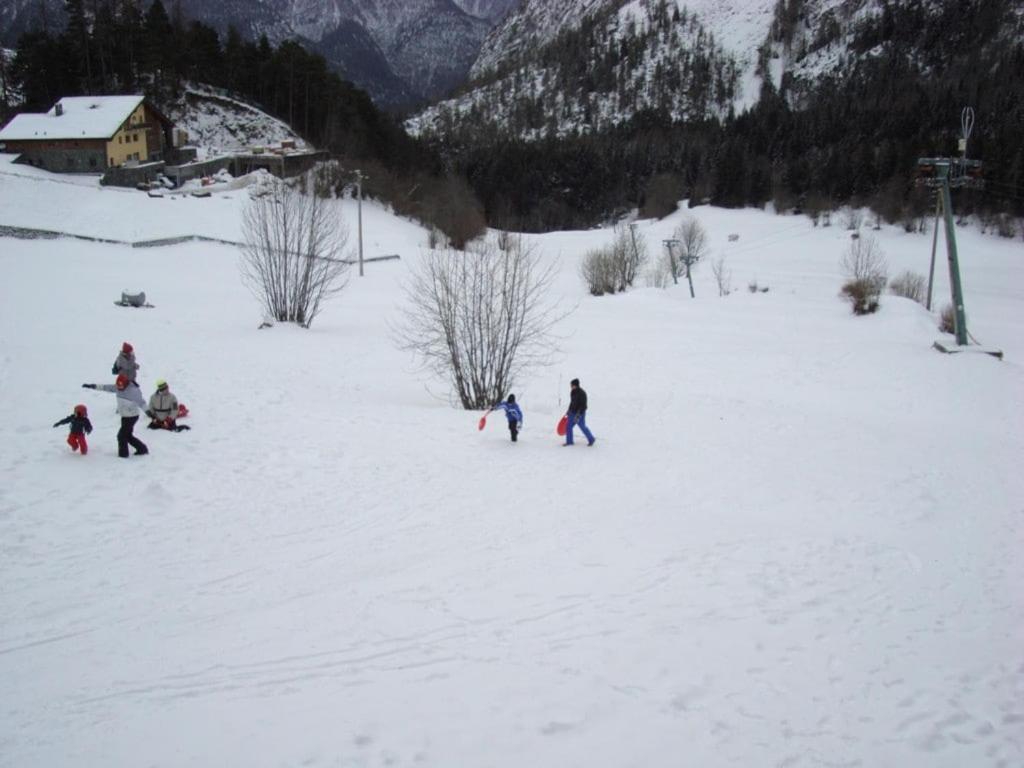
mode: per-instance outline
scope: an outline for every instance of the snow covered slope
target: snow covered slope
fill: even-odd
[[[309,331],[285,327],[257,331],[258,305],[241,284],[234,249],[196,244],[149,250],[63,240],[0,240],[0,616],[0,678],[3,682],[0,765],[20,768],[125,765],[606,767],[637,766],[899,766],[907,768],[994,768],[1024,761],[1023,559],[1024,533],[1024,294],[1020,245],[960,228],[967,308],[975,336],[1007,352],[1007,360],[934,352],[935,318],[910,301],[886,297],[879,315],[855,319],[836,295],[847,231],[757,211],[693,209],[733,273],[734,294],[719,299],[707,264],[697,268],[695,301],[684,288],[639,288],[618,297],[589,298],[576,272],[582,253],[612,237],[606,229],[529,238],[560,271],[555,290],[571,308],[555,364],[515,384],[527,423],[520,444],[435,396],[445,391],[394,347],[388,326],[404,303],[401,286],[428,238],[422,229],[368,203],[363,209],[367,255],[400,253],[402,260],[370,264]],[[0,225],[64,226],[110,236],[187,229],[214,236],[236,235],[244,193],[175,200],[14,175],[0,165]],[[114,453],[115,414],[110,396],[80,389],[80,382],[103,381],[123,340],[135,344],[146,394],[160,376],[192,410],[188,434],[144,433],[151,455],[122,461]],[[596,447],[562,448],[553,430],[575,375],[589,392]],[[930,239],[889,228],[877,234],[893,271],[927,268]],[[52,423],[85,402],[95,426],[89,456],[72,455]],[[145,290],[156,308],[130,311],[112,305],[122,289]],[[654,250],[681,215],[639,225]],[[351,200],[338,212],[354,222]]]
[[[200,84],[193,84],[184,89],[176,102],[165,106],[167,113],[174,123],[188,132],[189,141],[209,153],[255,145],[279,144],[283,140],[293,140],[300,146],[304,145],[303,141],[286,123],[267,114],[255,106],[241,101],[232,94]]]

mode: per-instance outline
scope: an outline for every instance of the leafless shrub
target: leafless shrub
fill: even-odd
[[[633,285],[641,269],[648,259],[648,252],[646,240],[638,233],[636,224],[631,224],[627,226],[619,224],[616,228],[616,234],[614,250],[619,274],[619,291],[625,290]]]
[[[723,256],[712,262],[712,269],[718,289],[720,297],[727,296],[731,291],[731,271],[726,268],[726,258]]]
[[[943,333],[956,334],[956,323],[955,312],[953,304],[949,303],[944,306],[940,312],[939,330]]]
[[[642,267],[647,262],[647,245],[643,237],[638,234],[635,225],[620,224],[615,227],[612,243],[602,248],[589,251],[584,257],[580,267],[581,274],[591,294],[597,296],[624,291],[633,285]]]
[[[653,260],[645,272],[645,282],[647,286],[662,289],[666,288],[671,277],[667,258],[663,258]]]
[[[863,215],[861,209],[852,206],[845,209],[843,215],[845,228],[850,231],[855,231],[859,229],[863,221]]]
[[[924,276],[910,271],[905,271],[890,282],[889,289],[892,294],[902,297],[907,298],[919,303],[923,304],[925,300],[926,284],[926,280]]]
[[[851,241],[840,262],[840,266],[844,275],[850,279],[842,287],[841,292],[850,302],[854,313],[860,315],[877,312],[881,293],[887,284],[887,268],[884,256],[873,235],[868,235]]]
[[[591,295],[598,296],[615,293],[618,283],[618,272],[615,255],[611,246],[590,250],[584,256],[580,266],[580,272],[586,284]]]
[[[997,215],[996,229],[999,236],[1004,238],[1013,239],[1016,235],[1016,223],[1014,219],[1010,214],[1005,213],[1001,213]]]
[[[883,282],[883,286],[887,276],[887,267],[884,255],[875,237],[871,235],[867,235],[850,242],[840,261],[840,266],[844,275],[852,279],[864,279]]]
[[[855,279],[847,282],[842,286],[841,294],[849,300],[854,314],[863,315],[876,312],[879,306],[880,290],[877,283],[863,279]]]
[[[680,223],[674,233],[674,238],[678,243],[678,255],[680,264],[684,267],[689,286],[691,297],[695,297],[692,278],[692,272],[696,265],[706,256],[708,247],[708,240],[706,231],[698,220],[691,218]],[[678,274],[674,270],[672,275]]]
[[[284,183],[275,180],[262,195],[251,198],[243,211],[242,277],[263,306],[266,316],[282,322],[294,322],[308,329],[321,310],[323,301],[341,291],[346,286],[349,263],[342,258],[348,233],[335,207],[321,197],[303,194]],[[312,190],[312,179],[307,186]]]
[[[510,246],[512,237],[510,232],[506,230],[499,230],[497,234],[496,241],[498,248],[503,251],[507,251]]]
[[[406,287],[409,304],[396,331],[400,346],[419,355],[427,367],[450,382],[461,405],[467,409],[487,408],[505,396],[524,368],[548,362],[552,350],[554,325],[566,315],[547,300],[554,274],[553,267],[543,268],[534,252],[517,240],[508,251],[500,251],[493,242],[474,241],[465,252],[450,249],[426,252]]]

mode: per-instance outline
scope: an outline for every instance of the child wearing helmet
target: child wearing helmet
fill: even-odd
[[[169,389],[167,382],[159,378],[156,382],[156,390],[150,397],[146,414],[151,420],[147,428],[154,429],[165,429],[177,431],[176,424],[179,408],[177,398]]]
[[[129,342],[124,342],[120,351],[112,367],[112,374],[116,376],[123,375],[127,377],[129,381],[137,384],[137,373],[141,366],[136,362],[133,347]]]
[[[499,403],[492,407],[491,411],[499,409],[505,410],[512,443],[517,441],[517,436],[519,431],[523,425],[523,415],[520,407],[516,402],[515,394],[509,394],[507,400]]]
[[[133,434],[134,427],[139,418],[141,411],[146,408],[146,403],[137,385],[122,374],[117,377],[114,385],[82,384],[83,388],[110,392],[116,395],[117,412],[121,419],[121,427],[117,434],[118,450],[118,455],[123,458],[127,458],[129,454],[128,449],[129,445],[133,447],[136,455],[143,455],[148,454],[148,447]]]
[[[91,434],[92,426],[87,413],[87,407],[83,404],[79,404],[74,407],[73,413],[53,424],[54,428],[70,423],[70,430],[66,441],[73,451],[79,451],[84,457],[88,452],[88,445],[86,439],[86,434]]]

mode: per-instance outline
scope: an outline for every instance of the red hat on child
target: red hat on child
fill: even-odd
[[[119,374],[116,379],[115,385],[118,390],[122,390],[126,388],[129,383],[129,379],[123,374]]]
[[[122,351],[127,354],[133,353],[133,347],[129,342],[124,342],[122,346]]]
[[[85,404],[79,404],[74,407],[74,414],[77,416],[82,417],[87,415],[87,408]]]

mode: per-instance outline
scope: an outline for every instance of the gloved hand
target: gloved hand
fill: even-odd
[[[151,410],[146,410],[145,413],[146,416],[152,419],[156,418]]]
[[[53,428],[60,426],[60,423],[58,422],[53,424]]]
[[[86,427],[85,430],[87,434],[91,434],[92,430],[93,431],[91,427]]]
[[[91,389],[95,390],[97,385],[93,384],[84,383],[80,386],[87,389]]]

